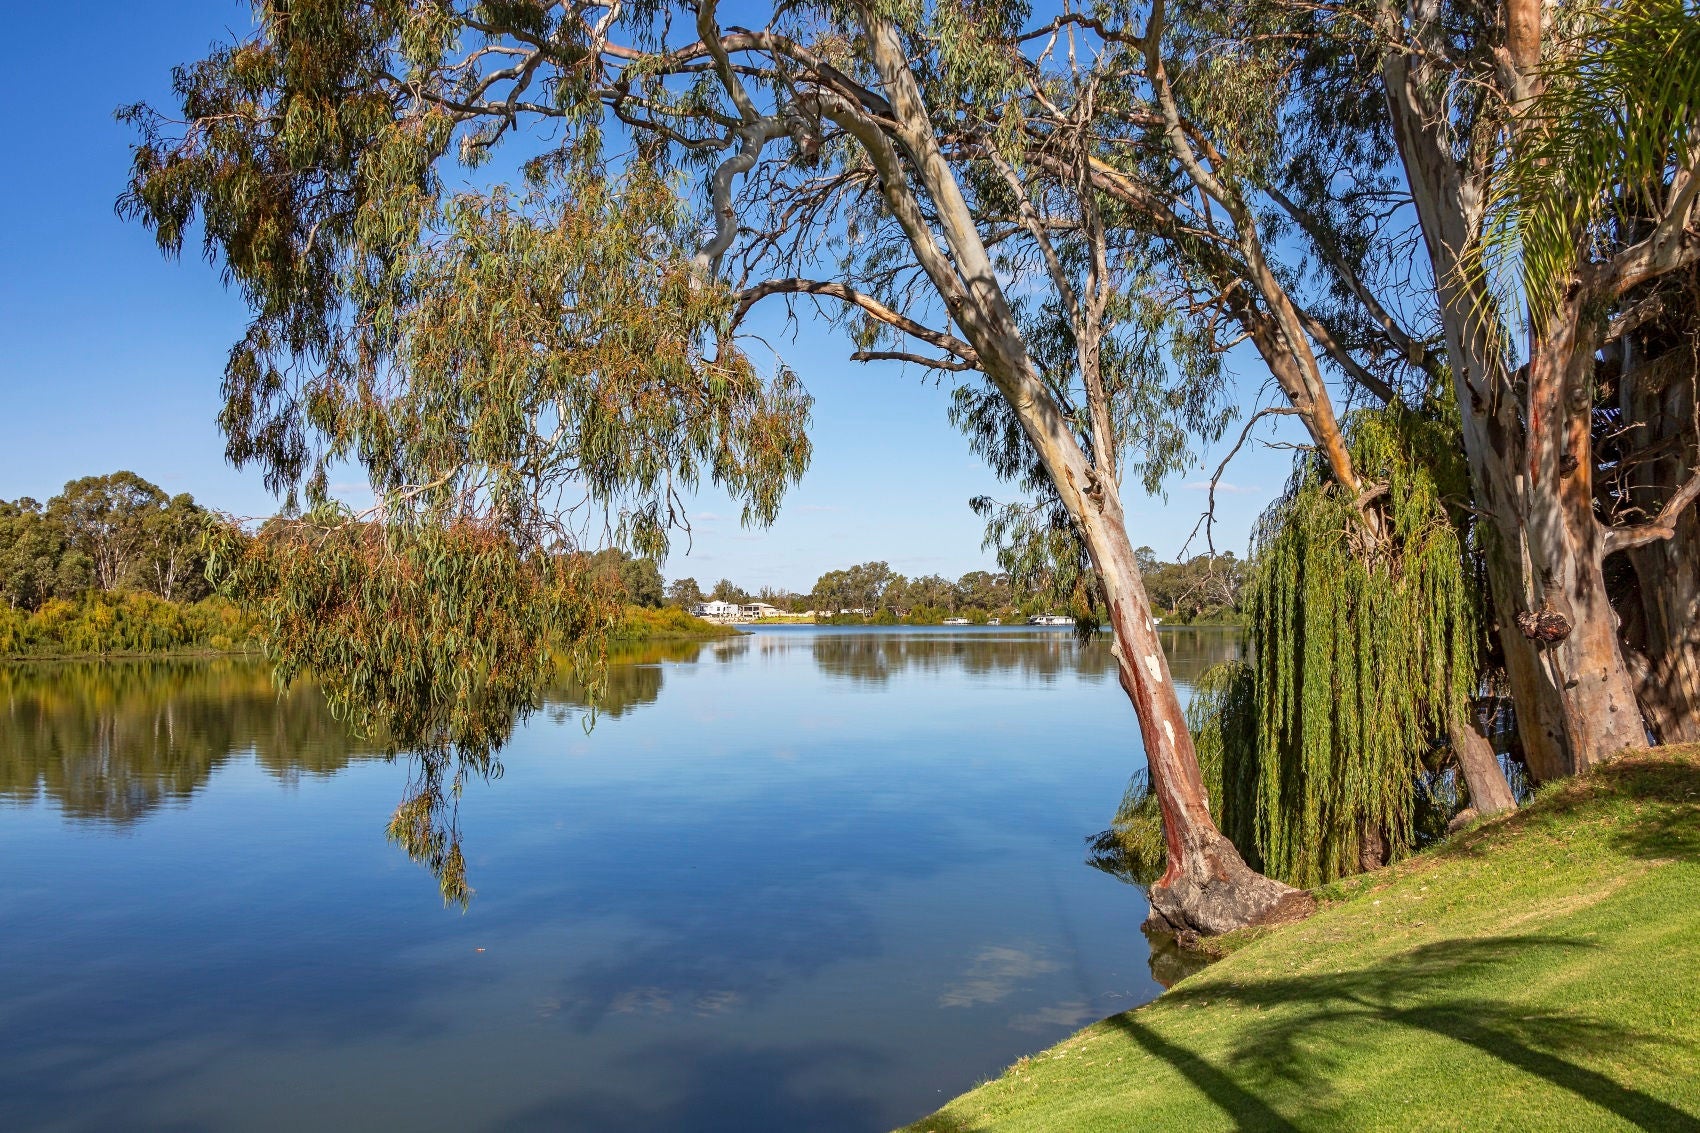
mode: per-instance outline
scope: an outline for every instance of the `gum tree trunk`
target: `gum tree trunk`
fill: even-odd
[[[1030,359],[1021,332],[957,179],[944,155],[897,32],[890,22],[864,9],[862,17],[873,62],[891,109],[890,126],[878,123],[842,102],[825,99],[822,110],[861,142],[879,175],[881,192],[924,271],[978,359],[980,367],[1014,411],[1076,525],[1103,583],[1115,637],[1120,679],[1138,716],[1152,784],[1163,816],[1168,849],[1168,871],[1151,890],[1153,920],[1169,931],[1225,932],[1241,927],[1303,917],[1315,906],[1310,896],[1252,871],[1211,819],[1194,748],[1157,634],[1125,521],[1114,473],[1089,462],[1073,428]],[[912,177],[930,197],[938,231],[927,219],[911,186]]]
[[[1607,596],[1602,566],[1604,533],[1592,511],[1589,380],[1593,349],[1575,340],[1581,312],[1567,310],[1555,320],[1556,332],[1534,349],[1521,414],[1492,331],[1494,299],[1461,270],[1461,257],[1483,216],[1482,185],[1465,177],[1450,152],[1443,116],[1431,105],[1408,57],[1392,51],[1383,62],[1383,75],[1398,143],[1432,265],[1476,504],[1484,516],[1487,565],[1499,620],[1498,631],[1530,773],[1542,781],[1578,773],[1644,740],[1641,716]]]
[[[1700,514],[1692,506],[1678,515],[1671,538],[1628,549],[1625,553],[1633,575],[1632,591],[1622,603],[1630,664],[1647,725],[1660,743],[1700,742]],[[1627,420],[1643,423],[1626,455],[1629,502],[1646,515],[1656,515],[1675,487],[1693,476],[1700,435],[1695,426],[1695,363],[1687,347],[1679,347],[1652,361],[1640,362],[1631,343],[1626,342],[1621,401]]]
[[[1450,741],[1469,792],[1470,806],[1478,815],[1485,816],[1516,808],[1515,798],[1491,744],[1478,728],[1466,723],[1454,723],[1449,730]]]
[[[1307,917],[1316,907],[1309,894],[1276,882],[1250,869],[1232,843],[1220,833],[1211,817],[1195,750],[1150,611],[1149,602],[1113,487],[1106,487],[1102,501],[1082,516],[1087,545],[1105,588],[1119,679],[1138,715],[1153,791],[1162,814],[1167,854],[1167,871],[1151,888],[1151,926],[1174,932],[1219,933],[1250,925],[1282,923]]]
[[[1595,344],[1585,330],[1586,313],[1567,303],[1546,341],[1537,343],[1529,368],[1528,453],[1523,471],[1530,578],[1529,607],[1516,617],[1519,629],[1537,645],[1553,700],[1542,724],[1563,730],[1544,745],[1542,766],[1531,759],[1531,771],[1541,779],[1581,772],[1629,748],[1645,747],[1645,729],[1604,576],[1605,529],[1595,516],[1591,438],[1592,386]]]

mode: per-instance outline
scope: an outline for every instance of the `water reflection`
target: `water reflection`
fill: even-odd
[[[0,663],[0,799],[17,803],[47,797],[69,818],[132,824],[163,804],[188,799],[231,757],[252,753],[257,764],[283,783],[307,775],[332,775],[357,759],[381,758],[381,744],[360,743],[332,716],[317,688],[303,681],[279,695],[263,665],[247,660]],[[1105,639],[1082,645],[1068,632],[1021,630],[943,631],[916,629],[784,629],[706,642],[661,642],[613,649],[596,704],[596,715],[616,719],[658,704],[671,665],[727,663],[746,658],[781,662],[806,657],[827,677],[875,687],[907,673],[1009,676],[1044,682],[1064,676],[1098,683],[1114,677],[1114,662]],[[1215,663],[1240,657],[1240,636],[1234,629],[1164,629],[1161,636],[1176,682],[1186,685]],[[579,682],[562,678],[545,692],[543,710],[556,721],[585,718],[592,692]]]
[[[332,775],[355,759],[371,757],[331,715],[320,692],[305,681],[280,697],[263,665],[247,660],[222,661],[0,664],[0,799],[21,803],[46,796],[68,817],[124,824],[135,822],[166,803],[185,800],[206,784],[213,772],[235,755],[252,753],[257,765],[288,783],[303,775]]]
[[[1097,681],[1114,677],[1115,665],[1107,633],[1083,645],[1067,630],[992,629],[943,631],[925,627],[898,630],[776,631],[757,639],[763,654],[806,648],[822,673],[859,682],[882,683],[905,672],[961,672],[972,676],[1015,675],[1028,680],[1050,680],[1063,675]],[[1241,657],[1241,632],[1235,628],[1183,628],[1164,630],[1160,635],[1175,680],[1184,685],[1194,680],[1213,664]]]
[[[349,741],[308,687],[279,698],[258,664],[16,666],[0,670],[0,855],[29,868],[0,871],[0,929],[18,946],[0,951],[0,1125],[8,1129],[560,1128],[633,1131],[889,1130],[1081,1024],[1151,997],[1139,893],[1080,865],[1081,836],[1099,826],[1138,758],[1137,730],[1102,643],[1078,647],[1066,632],[828,630],[656,646],[616,657],[596,731],[584,735],[585,690],[562,681],[503,751],[504,780],[465,792],[466,851],[481,894],[466,913],[443,912],[427,879],[383,841],[382,825],[405,776]],[[1235,648],[1232,632],[1164,631],[1178,680]]]

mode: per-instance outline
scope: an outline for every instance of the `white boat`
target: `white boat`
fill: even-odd
[[[1073,618],[1065,615],[1047,614],[1033,616],[1028,619],[1028,624],[1036,626],[1071,626],[1075,623]]]
[[[1001,618],[989,618],[985,625],[990,626],[1001,626]]]
[[[947,626],[963,626],[971,624],[968,618],[954,617],[952,618],[946,618],[942,620],[941,624]]]

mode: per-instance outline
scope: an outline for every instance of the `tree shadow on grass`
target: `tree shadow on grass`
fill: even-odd
[[[1700,862],[1700,760],[1688,752],[1667,750],[1627,754],[1577,779],[1567,780],[1542,793],[1536,805],[1471,828],[1434,851],[1437,856],[1482,858],[1493,855],[1506,831],[1518,829],[1564,829],[1574,826],[1579,815],[1589,812],[1610,822],[1613,828],[1607,836],[1614,850],[1644,860]]]
[[[1700,763],[1630,756],[1605,766],[1595,774],[1610,781],[1615,791],[1636,801],[1641,809],[1635,822],[1627,824],[1612,838],[1617,849],[1642,859],[1700,861]]]
[[[1700,1118],[1574,1061],[1579,1057],[1667,1045],[1670,1041],[1602,1019],[1468,994],[1470,985],[1493,968],[1527,958],[1532,950],[1564,951],[1594,947],[1581,941],[1533,936],[1445,942],[1421,947],[1395,959],[1344,972],[1233,984],[1220,982],[1176,988],[1161,1002],[1180,1007],[1211,1005],[1270,1013],[1267,1022],[1249,1024],[1221,1066],[1154,1033],[1136,1013],[1109,1021],[1154,1057],[1170,1065],[1247,1130],[1291,1130],[1299,1127],[1265,1100],[1264,1092],[1278,1083],[1325,1105],[1355,1052],[1352,1045],[1379,1042],[1389,1028],[1411,1029],[1449,1039],[1568,1092],[1642,1129],[1700,1132]]]

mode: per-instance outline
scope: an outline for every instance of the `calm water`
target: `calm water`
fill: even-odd
[[[278,699],[261,667],[245,663],[0,666],[0,1129],[261,1129],[882,1130],[907,1121],[1085,1022],[1152,998],[1139,892],[1083,865],[1083,839],[1105,825],[1139,756],[1136,727],[1104,645],[1076,646],[1067,632],[795,629],[666,650],[614,671],[610,706],[589,733],[568,689],[514,736],[499,779],[470,786],[460,808],[475,897],[467,913],[444,909],[432,878],[384,840],[384,826],[405,785],[406,771],[351,744],[309,688]],[[1237,647],[1226,631],[1164,631],[1181,682]]]

